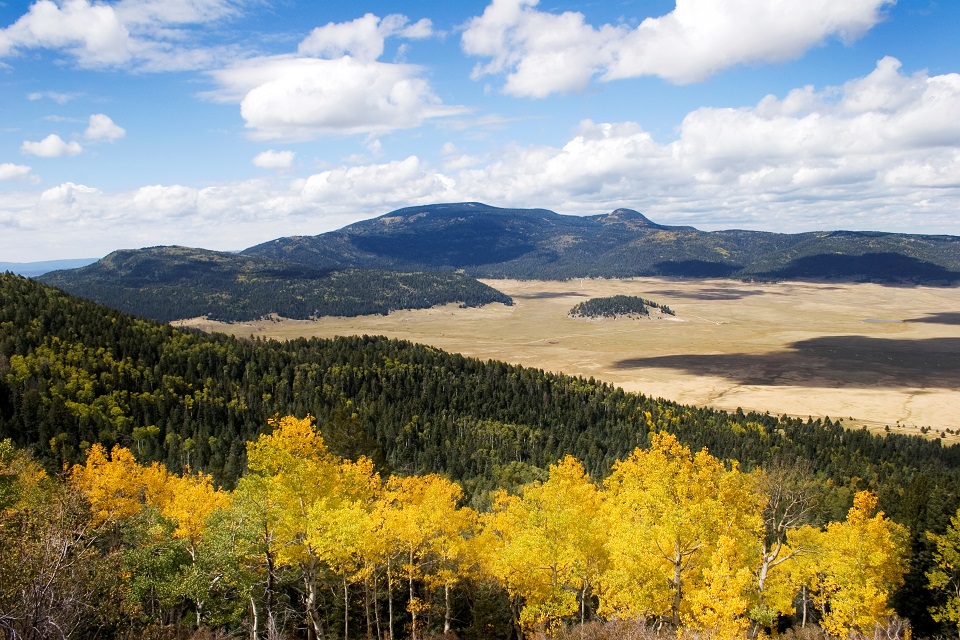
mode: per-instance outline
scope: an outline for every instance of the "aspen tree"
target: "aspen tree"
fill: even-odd
[[[605,483],[603,512],[608,533],[609,566],[599,581],[600,612],[607,617],[664,619],[676,627],[685,624],[702,629],[719,625],[719,611],[724,616],[723,631],[743,624],[747,602],[741,591],[748,588],[744,569],[750,565],[750,549],[759,546],[764,499],[749,476],[740,472],[734,462],[729,469],[705,450],[693,454],[671,434],[653,434],[650,450],[635,450],[627,460],[617,463]],[[708,615],[704,601],[714,596],[720,599]],[[696,594],[703,589],[712,596]]]

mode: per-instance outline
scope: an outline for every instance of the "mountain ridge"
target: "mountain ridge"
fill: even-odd
[[[658,224],[635,210],[620,208],[610,213],[590,216],[563,215],[544,209],[510,209],[471,202],[408,207],[315,236],[282,237],[245,249],[240,253],[287,260],[320,268],[358,268],[460,270],[479,278],[564,279],[582,277],[682,276],[777,280],[784,279],[829,279],[950,284],[960,282],[960,237],[843,230],[790,234],[736,229],[706,232],[692,227]]]

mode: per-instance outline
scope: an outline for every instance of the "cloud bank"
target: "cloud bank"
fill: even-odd
[[[93,255],[114,249],[117,236],[139,245],[187,244],[234,250],[282,235],[315,234],[400,207],[438,202],[477,200],[500,206],[542,206],[567,214],[593,214],[624,206],[639,209],[657,221],[712,229],[737,227],[795,232],[820,229],[879,229],[941,234],[956,228],[956,212],[960,207],[960,119],[960,74],[904,73],[899,60],[886,56],[868,73],[838,86],[806,86],[741,107],[702,107],[685,115],[673,140],[657,140],[637,122],[583,122],[559,145],[508,145],[481,155],[469,155],[452,142],[438,143],[440,166],[419,155],[389,161],[348,163],[309,175],[230,182],[199,188],[180,185],[154,185],[113,193],[69,181],[39,193],[12,190],[0,191],[0,229],[17,229],[17,234],[0,232],[0,254],[17,259],[27,244],[50,247],[49,254],[78,257],[76,246]],[[23,143],[43,158],[68,153],[71,145],[53,134],[43,141]],[[257,155],[253,163],[265,169],[292,169],[293,153],[270,150]],[[8,182],[33,179],[29,166],[0,164],[0,177]],[[247,77],[247,93],[270,83],[274,69]],[[62,230],[51,238],[49,228]]]
[[[851,42],[883,19],[883,10],[895,0],[806,0],[800,3],[793,0],[677,0],[675,10],[659,18],[648,18],[632,29],[623,24],[594,26],[587,24],[583,14],[575,12],[553,13],[537,10],[538,0],[493,0],[481,15],[466,23],[460,42],[465,53],[489,60],[474,67],[474,79],[489,75],[506,75],[504,91],[510,95],[540,98],[559,92],[582,90],[594,77],[604,81],[653,75],[675,83],[696,82],[722,70],[739,64],[779,62],[795,58],[832,36]]]

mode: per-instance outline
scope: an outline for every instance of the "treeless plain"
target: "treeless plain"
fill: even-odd
[[[610,382],[626,389],[687,404],[805,416],[843,418],[845,425],[916,434],[925,426],[935,438],[945,429],[960,431],[960,288],[836,283],[752,283],[715,279],[633,278],[553,281],[484,280],[514,298],[514,307],[495,304],[464,310],[455,305],[357,318],[324,318],[313,321],[276,319],[226,325],[197,318],[177,323],[209,331],[281,339],[304,336],[379,335],[409,340],[483,359],[492,359]],[[618,294],[640,296],[671,307],[677,316],[652,315],[650,319],[580,319],[567,316],[573,305],[591,298]],[[945,443],[960,442],[958,435],[946,434]]]

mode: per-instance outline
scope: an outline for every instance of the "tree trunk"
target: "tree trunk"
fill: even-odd
[[[267,580],[265,596],[266,622],[267,627],[266,631],[268,640],[276,640],[280,637],[277,632],[276,621],[273,609],[274,605],[275,573],[274,558],[268,545],[265,553],[267,569]]]
[[[677,547],[675,558],[673,562],[674,566],[674,574],[672,583],[674,594],[671,610],[671,621],[675,628],[679,629],[680,625],[680,608],[682,596],[682,556],[679,547]]]
[[[343,581],[344,610],[344,640],[348,640],[349,626],[349,600],[348,583],[345,575]]]
[[[387,565],[388,595],[388,630],[389,640],[393,640],[394,636],[394,616],[393,612],[392,589],[391,559],[388,556]]]
[[[258,636],[258,612],[256,606],[255,601],[252,594],[250,594],[251,618],[252,616],[251,627],[250,640],[257,640]]]
[[[417,640],[417,616],[416,607],[414,601],[415,594],[414,593],[413,557],[413,551],[411,550],[409,554],[409,559],[410,567],[408,571],[409,601],[409,607],[411,611],[411,640]]]
[[[445,635],[450,633],[452,628],[451,593],[450,585],[448,581],[444,586],[445,592],[445,605],[444,628],[444,633]]]
[[[376,636],[377,640],[383,640],[381,629],[381,624],[378,599],[379,594],[377,572],[374,570],[373,577],[373,606],[376,629]]]
[[[323,626],[317,606],[317,584],[313,568],[304,570],[304,580],[306,592],[305,605],[310,626],[315,638],[319,640],[323,640],[324,636]]]
[[[372,640],[373,636],[371,613],[370,579],[368,575],[364,580],[364,602],[366,626],[366,636],[367,640]]]
[[[807,597],[806,586],[804,585],[801,590],[802,598],[802,627],[805,627],[807,623]]]

